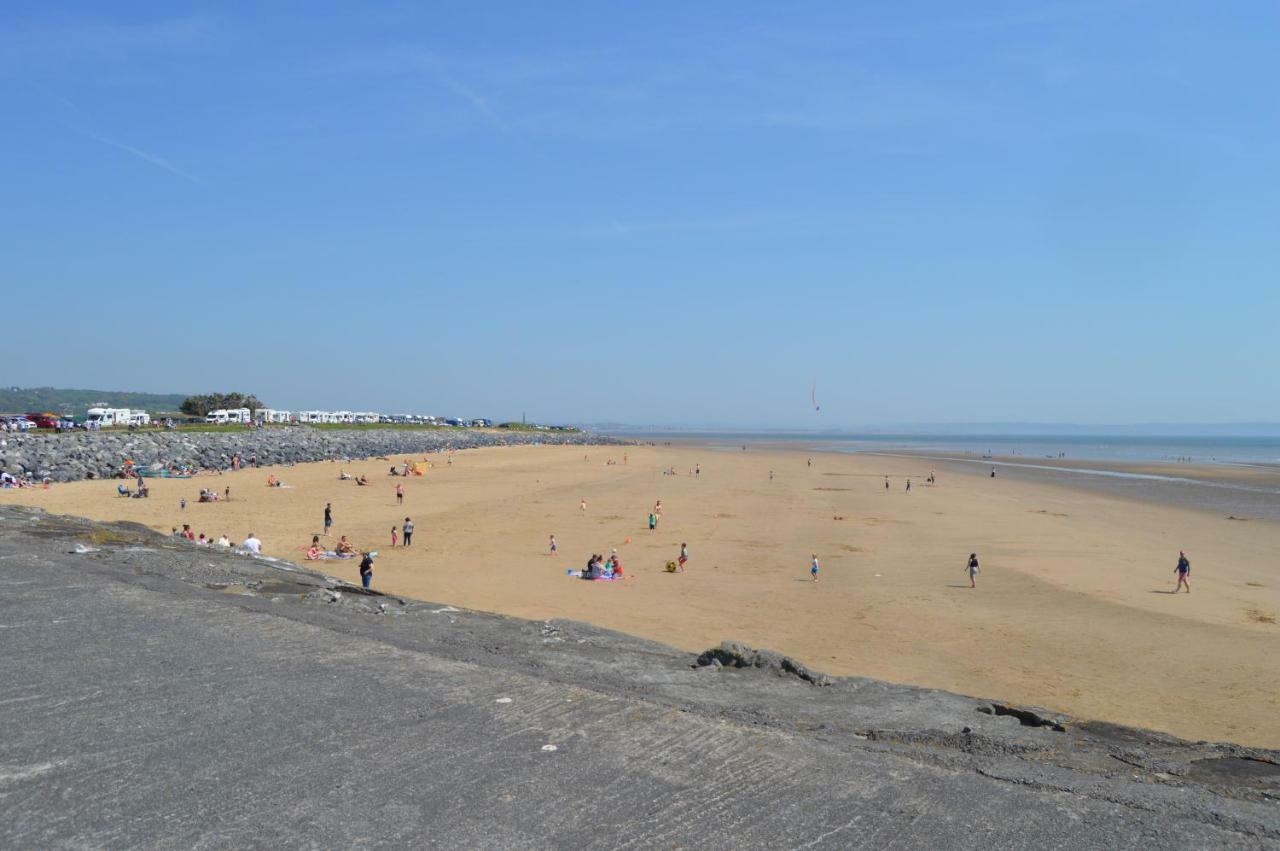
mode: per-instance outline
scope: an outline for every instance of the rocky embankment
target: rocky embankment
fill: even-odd
[[[505,432],[455,429],[444,430],[384,429],[324,430],[301,426],[225,432],[81,432],[62,434],[0,435],[0,471],[36,480],[71,481],[89,478],[108,478],[117,475],[128,460],[142,467],[186,466],[201,469],[229,469],[236,454],[246,463],[252,458],[263,465],[415,454],[493,446],[530,444],[579,445],[617,444],[616,439],[586,432]]]

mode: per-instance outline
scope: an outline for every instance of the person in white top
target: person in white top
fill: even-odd
[[[217,542],[218,547],[231,547],[231,542],[225,533],[223,533]]]
[[[251,531],[245,540],[242,545],[243,548],[255,554],[260,553],[262,544],[262,543]]]

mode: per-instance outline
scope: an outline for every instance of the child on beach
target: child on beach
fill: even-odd
[[[819,561],[817,555],[813,554],[810,568],[811,578],[813,582],[817,583],[820,569]]]
[[[391,528],[391,546],[392,548],[396,547],[398,540],[397,529],[396,525]]]
[[[550,540],[549,555],[554,556],[557,554],[558,550],[556,539],[554,534],[550,534]]]
[[[1190,593],[1189,579],[1189,575],[1191,567],[1189,561],[1185,555],[1185,552],[1181,551],[1175,569],[1177,576],[1177,584],[1173,593],[1177,593],[1181,588],[1185,587],[1187,592]]]
[[[679,556],[677,561],[680,572],[684,572],[689,556],[687,544],[682,542]]]
[[[975,553],[971,553],[967,563],[966,569],[968,573],[971,583],[971,588],[976,588],[976,576],[980,570],[978,558]]]

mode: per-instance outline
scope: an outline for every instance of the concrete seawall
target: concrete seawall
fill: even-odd
[[[83,432],[31,435],[0,434],[0,471],[37,480],[70,481],[88,478],[108,478],[117,474],[127,459],[140,466],[192,466],[202,469],[228,469],[235,454],[246,463],[253,457],[261,465],[427,453],[491,446],[532,444],[573,445],[615,444],[620,441],[605,436],[574,432],[509,432],[460,429],[318,429],[300,426],[224,432]]]

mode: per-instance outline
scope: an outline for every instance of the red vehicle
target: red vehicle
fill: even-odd
[[[50,412],[42,413],[28,413],[24,416],[38,428],[45,429],[54,429],[63,418],[58,414]]]

